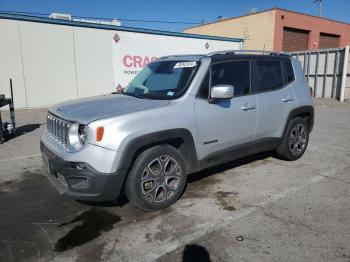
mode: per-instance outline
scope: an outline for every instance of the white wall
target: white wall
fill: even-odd
[[[59,102],[76,98],[110,93],[115,90],[113,75],[112,62],[116,63],[115,56],[113,61],[113,51],[115,54],[115,43],[112,39],[116,32],[120,35],[124,46],[128,46],[131,42],[135,48],[128,48],[127,52],[138,49],[143,47],[143,39],[148,39],[147,51],[151,48],[155,50],[165,49],[160,55],[174,54],[174,48],[178,48],[177,53],[188,53],[190,43],[195,46],[199,45],[203,48],[206,41],[210,43],[209,51],[220,49],[239,48],[241,43],[234,42],[155,35],[140,33],[123,32],[111,30],[78,27],[74,26],[12,20],[0,18],[0,93],[10,97],[9,78],[13,78],[15,108],[28,108],[47,107]],[[173,38],[171,49],[162,46],[161,38]],[[154,45],[149,44],[150,39],[154,39]],[[122,62],[120,58],[117,62],[122,68]],[[117,54],[123,49],[121,47]]]
[[[6,96],[10,98],[9,78],[13,78],[14,90],[14,95],[16,99],[16,107],[23,108],[21,107],[26,107],[26,98],[25,91],[24,74],[22,64],[21,48],[18,30],[18,23],[13,21],[4,20],[0,20],[0,94],[6,94]]]

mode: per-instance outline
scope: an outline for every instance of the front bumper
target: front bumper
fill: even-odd
[[[66,161],[56,155],[52,152],[41,142],[40,146],[46,175],[55,188],[61,193],[78,200],[91,201],[109,201],[117,199],[122,189],[126,174],[126,170],[120,170],[112,174],[101,173],[97,171],[88,164],[80,162],[72,162]]]

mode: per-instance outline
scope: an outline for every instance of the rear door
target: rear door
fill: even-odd
[[[257,114],[257,96],[250,93],[251,87],[251,65],[250,60],[239,60],[220,62],[211,66],[211,86],[223,84],[234,86],[234,97],[231,99],[219,100],[212,103],[208,103],[209,78],[209,72],[201,85],[195,104],[195,112],[197,124],[198,148],[198,153],[200,160],[209,155],[222,152],[240,144],[250,141],[254,138],[255,134]]]
[[[278,59],[274,60],[270,58],[266,59],[262,58],[260,59],[256,59],[253,63],[254,80],[253,91],[258,97],[258,101],[259,109],[258,114],[257,129],[256,133],[257,139],[264,138],[276,138],[281,137],[289,112],[296,106],[297,102],[292,89],[291,86],[294,80],[293,68],[289,59]]]

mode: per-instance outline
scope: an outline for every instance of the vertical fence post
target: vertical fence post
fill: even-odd
[[[314,84],[314,97],[317,97],[317,93],[316,90],[317,92],[318,79],[319,63],[319,58],[320,54],[318,51],[316,54],[316,64],[315,73],[314,77],[315,75]]]
[[[323,98],[327,97],[325,96],[326,92],[327,76],[328,70],[328,58],[329,52],[327,51],[325,55],[324,73],[323,84],[322,94],[322,98]]]
[[[333,74],[332,87],[331,94],[331,98],[334,99],[336,98],[336,87],[338,82],[337,79],[339,68],[339,60],[340,54],[338,49],[335,53],[335,60]]]
[[[346,46],[344,50],[345,53],[344,54],[343,68],[342,75],[341,87],[340,94],[340,101],[343,102],[344,102],[345,96],[345,89],[347,74],[349,58],[349,46]]]
[[[304,59],[303,64],[303,71],[304,75],[306,75],[307,67],[307,55],[305,52],[303,55],[303,61]]]
[[[308,57],[307,60],[307,81],[310,86],[310,78],[309,80],[310,76],[310,68],[311,54],[312,53],[308,52],[307,57]]]

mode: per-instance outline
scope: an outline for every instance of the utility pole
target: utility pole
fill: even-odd
[[[322,1],[324,0],[314,0],[313,3],[319,3],[319,15],[321,18],[322,14]]]

